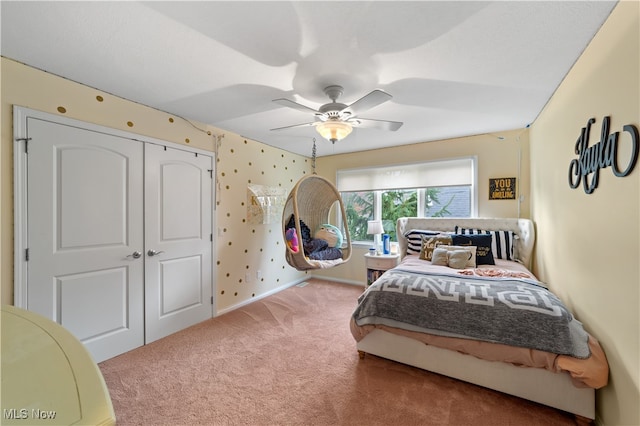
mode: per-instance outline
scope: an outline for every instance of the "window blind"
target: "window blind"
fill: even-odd
[[[371,168],[345,169],[337,171],[337,187],[339,191],[344,192],[401,189],[461,185],[473,185],[475,158],[459,158],[455,159],[441,160],[412,164],[403,164]]]

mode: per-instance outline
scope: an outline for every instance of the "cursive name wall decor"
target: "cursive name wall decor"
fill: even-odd
[[[610,166],[615,176],[624,177],[630,174],[636,165],[640,148],[640,140],[638,128],[631,124],[623,125],[623,132],[629,133],[631,137],[631,154],[625,169],[621,170],[618,166],[618,144],[620,132],[609,133],[610,117],[606,116],[603,120],[601,130],[601,140],[594,145],[589,146],[590,126],[596,122],[595,118],[590,118],[585,126],[581,130],[580,135],[575,144],[575,153],[579,156],[570,162],[568,173],[569,186],[574,189],[582,182],[585,193],[590,194],[598,187],[600,169]]]

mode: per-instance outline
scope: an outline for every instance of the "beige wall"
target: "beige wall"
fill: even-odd
[[[219,313],[302,279],[306,275],[289,268],[284,259],[280,223],[252,225],[247,223],[246,190],[248,183],[285,188],[287,192],[301,176],[310,171],[310,163],[307,158],[243,139],[236,135],[224,133],[219,129],[196,122],[192,124],[180,118],[103,92],[3,58],[1,65],[1,124],[0,166],[1,184],[0,188],[1,216],[0,236],[1,274],[1,303],[13,304],[13,141],[12,106],[17,105],[193,147],[217,152],[216,226],[222,231],[217,235],[215,252],[216,278],[214,289]],[[259,269],[262,279],[258,281],[256,274]],[[58,107],[63,107],[66,112],[61,114]]]
[[[529,178],[529,129],[514,130],[448,140],[428,142],[363,152],[322,157],[317,160],[318,173],[335,182],[336,170],[352,168],[414,163],[433,160],[471,156],[477,156],[478,196],[478,217],[518,217],[529,218],[530,199]],[[369,246],[355,246],[349,263],[327,270],[314,271],[314,276],[331,278],[342,281],[365,284],[365,276],[364,255]],[[522,204],[515,200],[488,200],[489,178],[518,177],[520,194],[523,198]],[[348,143],[348,139],[336,143]],[[321,139],[320,143],[329,143]]]
[[[231,309],[250,300],[254,297],[273,291],[305,278],[307,274],[296,271],[288,265],[285,259],[285,248],[282,233],[282,221],[280,216],[268,224],[253,224],[247,218],[247,185],[252,184],[286,189],[287,194],[300,178],[311,171],[310,159],[230,134],[224,134],[218,152],[219,205],[216,212],[218,233],[217,244],[218,251],[217,262],[217,296],[219,312]],[[256,275],[260,270],[261,278]]]
[[[568,183],[569,162],[575,158],[574,145],[588,118],[596,118],[589,141],[592,146],[599,141],[603,116],[611,116],[611,131],[621,131],[625,123],[640,127],[640,46],[639,3],[624,1],[619,4],[568,75],[542,113],[532,126],[530,134],[532,218],[537,226],[536,266],[534,272],[552,288],[569,306],[588,331],[601,341],[610,365],[610,384],[597,393],[597,408],[599,419],[605,425],[640,425],[640,368],[639,268],[640,250],[640,165],[626,178],[615,177],[610,168],[601,169],[599,187],[589,196],[581,188],[571,189]],[[628,163],[631,138],[628,134],[621,134],[620,167]]]

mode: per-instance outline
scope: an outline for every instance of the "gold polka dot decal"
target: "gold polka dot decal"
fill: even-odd
[[[127,124],[128,127],[133,127],[134,125],[134,123],[130,121],[128,121]]]
[[[104,98],[102,96],[98,95],[97,94],[96,99],[99,102],[103,102],[104,100]]]
[[[57,109],[58,112],[63,114],[66,113],[66,108],[65,108],[61,106],[60,105]]]
[[[185,141],[188,145],[190,143],[190,139],[188,138],[186,138]]]
[[[167,120],[171,123],[174,123],[174,119],[171,117]]]

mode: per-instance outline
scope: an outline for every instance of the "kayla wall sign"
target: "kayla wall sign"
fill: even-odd
[[[609,133],[610,123],[610,116],[603,119],[601,130],[601,140],[594,145],[589,146],[590,129],[592,124],[596,122],[595,118],[590,118],[585,127],[582,128],[581,133],[575,144],[575,153],[579,156],[570,162],[568,173],[568,179],[570,187],[576,189],[582,181],[585,194],[591,194],[598,186],[599,170],[611,166],[614,175],[618,177],[624,177],[630,174],[636,165],[640,148],[640,139],[637,126],[629,124],[623,126],[623,133],[629,133],[631,140],[631,152],[625,168],[621,170],[618,165],[618,143],[621,132]]]

